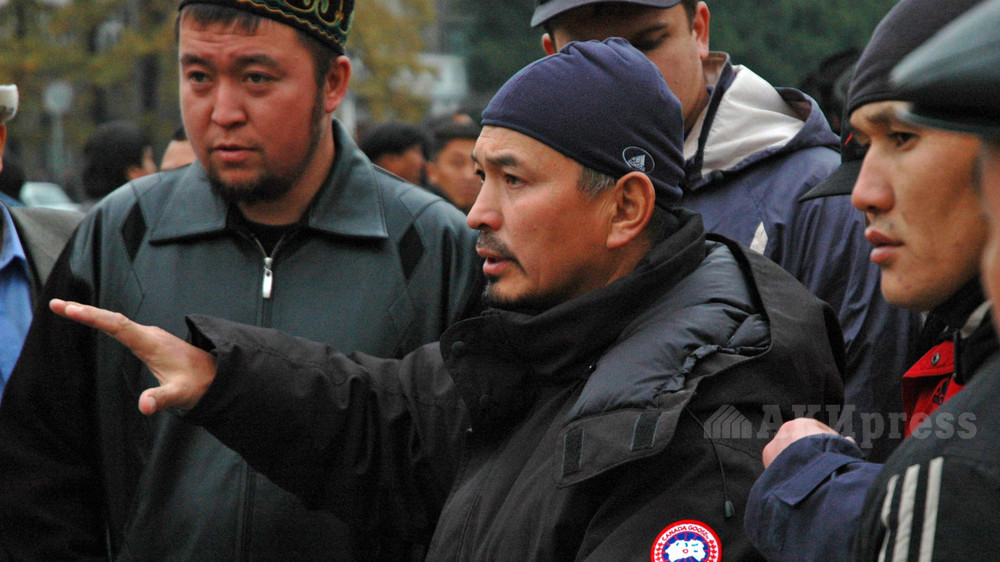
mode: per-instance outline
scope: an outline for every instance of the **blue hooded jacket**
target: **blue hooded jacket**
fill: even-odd
[[[841,323],[846,344],[845,403],[854,407],[851,429],[860,433],[864,413],[901,412],[900,377],[909,364],[908,347],[919,326],[919,316],[887,304],[880,292],[878,267],[869,260],[870,245],[864,238],[864,215],[852,207],[849,196],[835,196],[798,203],[798,198],[830,174],[841,163],[837,150],[840,141],[832,132],[814,100],[794,89],[775,88],[745,67],[732,65],[725,53],[712,53],[704,64],[712,89],[708,107],[686,136],[685,149],[687,182],[680,205],[702,214],[706,230],[732,238],[769,257],[833,307]],[[886,432],[867,432],[869,439],[857,439],[870,460],[883,461],[902,437]]]

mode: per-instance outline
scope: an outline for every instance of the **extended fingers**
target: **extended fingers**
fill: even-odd
[[[131,321],[123,314],[79,303],[57,299],[51,299],[50,308],[54,313],[87,326],[100,330],[122,343],[138,354],[144,347],[153,341],[153,336],[150,332],[149,328]]]

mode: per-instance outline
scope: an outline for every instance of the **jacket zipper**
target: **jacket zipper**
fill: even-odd
[[[261,289],[261,297],[263,301],[260,315],[257,319],[257,325],[263,327],[270,327],[270,305],[273,292],[274,274],[274,260],[283,243],[295,233],[291,233],[281,237],[275,245],[270,255],[255,236],[244,233],[244,237],[253,242],[257,247],[263,257],[263,267]],[[253,514],[253,504],[256,488],[257,476],[244,460],[245,485],[243,521],[243,527],[241,531],[239,560],[247,560],[250,555]]]

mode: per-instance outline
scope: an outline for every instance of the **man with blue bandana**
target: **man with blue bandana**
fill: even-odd
[[[179,334],[186,333],[182,315],[199,312],[256,325],[276,328],[339,348],[398,358],[439,336],[478,294],[474,234],[452,205],[373,166],[332,115],[346,93],[352,69],[344,49],[354,1],[309,2],[286,0],[182,0],[177,25],[181,113],[197,161],[190,166],[138,179],[109,194],[85,219],[53,272],[44,297],[70,298],[125,313]],[[0,418],[0,545],[13,559],[299,560],[410,559],[424,548],[375,529],[349,528],[343,521],[314,509],[275,485],[207,432],[171,416],[144,417],[134,409],[135,397],[155,380],[121,345],[43,312],[35,317],[20,360],[7,384]]]
[[[31,321],[32,313],[42,287],[59,253],[81,217],[81,213],[50,209],[25,207],[18,201],[0,192],[0,397],[17,360]],[[16,115],[19,97],[16,85],[0,85],[0,169],[3,168],[2,158],[7,138],[7,121]]]
[[[793,404],[839,404],[843,348],[834,312],[774,263],[723,238],[706,235],[698,215],[677,207],[683,173],[681,106],[648,58],[619,38],[574,44],[521,70],[500,89],[483,113],[483,130],[472,153],[483,185],[467,219],[478,232],[487,311],[449,327],[439,344],[424,346],[401,360],[384,360],[361,353],[342,355],[326,346],[263,329],[203,316],[188,316],[193,345],[110,312],[53,300],[55,312],[102,329],[133,350],[162,382],[139,397],[139,409],[148,414],[174,408],[185,410],[184,422],[201,425],[279,485],[360,528],[388,529],[404,540],[431,535],[429,560],[699,560],[703,562],[760,559],[741,529],[746,494],[761,469],[758,457],[768,435],[765,416],[791,416]],[[662,110],[648,115],[634,108],[654,105]]]

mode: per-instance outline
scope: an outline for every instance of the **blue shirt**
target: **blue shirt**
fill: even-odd
[[[5,206],[0,204],[2,223],[2,245],[0,245],[0,398],[22,348],[32,318],[31,289],[27,259],[10,214]]]

